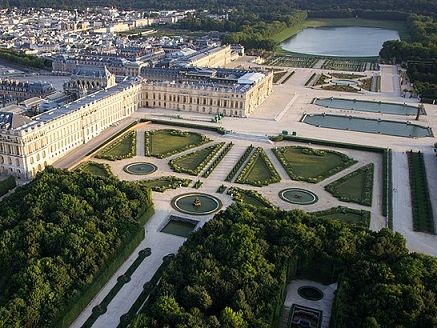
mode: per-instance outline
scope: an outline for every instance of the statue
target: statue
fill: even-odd
[[[193,206],[198,208],[199,207],[201,206],[201,202],[199,198],[197,197],[194,199]]]

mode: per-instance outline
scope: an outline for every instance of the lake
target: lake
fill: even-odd
[[[281,43],[281,47],[285,50],[292,52],[315,55],[332,56],[357,57],[363,57],[378,56],[383,43],[388,40],[396,40],[400,39],[398,31],[380,28],[360,27],[323,27],[321,28],[305,28],[294,36]]]

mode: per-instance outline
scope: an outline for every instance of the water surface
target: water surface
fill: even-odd
[[[294,36],[281,43],[281,47],[285,50],[299,53],[315,55],[332,56],[357,57],[369,57],[378,55],[383,43],[388,40],[400,40],[399,33],[394,30],[380,28],[362,27],[322,27],[320,28],[305,28]]]

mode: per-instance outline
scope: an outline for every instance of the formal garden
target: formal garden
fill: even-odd
[[[180,187],[188,187],[193,180],[180,178],[173,176],[163,176],[155,179],[145,180],[141,180],[137,181],[138,184],[147,188],[151,188],[151,190],[158,192],[163,192],[169,189],[176,189]]]
[[[362,227],[369,228],[371,216],[369,211],[353,209],[347,207],[340,206],[321,211],[313,212],[311,214],[320,219],[335,219],[349,225]]]
[[[212,162],[204,172],[202,175],[202,177],[207,178],[214,170],[224,158],[229,151],[230,151],[234,144],[231,142],[229,143],[227,143],[222,149],[218,155]]]
[[[96,158],[109,160],[112,161],[124,159],[133,157],[136,153],[136,131],[129,131],[115,140],[110,143],[98,152],[95,156]]]
[[[112,173],[109,165],[107,164],[94,162],[92,161],[87,161],[89,162],[82,163],[77,169],[87,173],[92,174],[97,176],[106,177],[112,176]]]
[[[335,197],[342,201],[355,203],[367,206],[372,206],[373,185],[374,165],[375,164],[371,163],[356,170],[325,186],[325,189]]]
[[[177,158],[170,160],[169,164],[172,170],[179,173],[184,173],[189,174],[195,176],[199,175],[201,172],[216,154],[224,147],[225,143],[221,142],[195,151],[181,156]]]
[[[145,134],[145,155],[160,158],[165,158],[209,142],[212,141],[203,135],[195,132],[190,132],[173,129],[160,129],[162,130],[146,131]]]
[[[259,192],[252,190],[248,190],[236,187],[232,187],[228,189],[228,195],[230,195],[235,202],[240,202],[244,204],[255,206],[263,208],[276,208],[269,200],[262,196]]]
[[[355,160],[342,153],[334,151],[317,149],[298,146],[287,146],[283,147],[274,148],[273,152],[280,162],[291,179],[296,180],[305,181],[311,183],[317,183],[335,174],[356,163]]]
[[[247,160],[254,150],[254,149],[253,145],[249,145],[251,146],[248,146],[243,154],[235,165],[229,173],[225,180],[226,181],[232,181],[243,165],[246,160]]]
[[[278,173],[262,148],[258,146],[255,150],[246,165],[243,169],[238,176],[236,180],[237,183],[253,185],[254,186],[266,186],[270,184],[275,183],[280,181],[280,177]]]
[[[305,68],[311,68],[318,62],[318,58],[312,56],[296,55],[273,55],[266,60],[265,65],[274,66],[290,67]]]
[[[330,58],[326,59],[322,66],[322,69],[336,70],[343,71],[358,72],[362,72],[368,70],[378,70],[378,65],[376,59],[372,59],[362,58],[364,59],[356,58]]]
[[[410,187],[412,204],[413,224],[413,230],[428,233],[435,234],[435,224],[433,216],[434,216],[427,182],[425,165],[422,153],[409,151],[407,154],[408,158],[409,171]]]

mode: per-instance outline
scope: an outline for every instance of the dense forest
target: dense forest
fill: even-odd
[[[437,22],[434,18],[426,16],[411,15],[407,21],[407,25],[409,33],[413,42],[401,41],[389,41],[385,42],[379,54],[383,60],[390,62],[403,63],[407,65],[407,71],[419,95],[424,99],[437,99]]]
[[[437,14],[437,4],[435,0],[391,0],[385,1],[363,0],[273,0],[268,1],[264,0],[189,0],[183,1],[163,0],[78,0],[74,1],[66,0],[1,0],[2,6],[34,7],[80,8],[95,6],[114,6],[122,8],[131,8],[151,10],[156,9],[206,9],[214,11],[220,11],[230,9],[243,9],[259,13],[272,12],[287,12],[291,9],[303,9],[317,12],[328,11],[335,11],[353,9],[380,11],[401,11],[411,13],[417,13],[429,15],[433,15]]]
[[[239,204],[234,204],[224,212],[219,213],[201,229],[190,236],[164,272],[159,285],[140,314],[133,319],[131,328],[149,327],[218,327],[270,327],[277,318],[282,307],[285,286],[291,278],[307,278],[329,283],[338,280],[339,285],[332,315],[332,328],[355,327],[437,327],[437,260],[429,256],[409,254],[402,236],[387,229],[376,232],[348,226],[337,221],[316,219],[301,211],[284,212],[272,209],[257,209]]]
[[[98,291],[101,286],[93,286],[94,280],[117,258],[120,265],[124,260],[118,253],[136,247],[135,241],[140,242],[144,236],[143,226],[140,222],[140,218],[151,205],[150,190],[141,190],[138,185],[122,182],[114,178],[102,178],[81,172],[69,172],[48,167],[27,185],[17,188],[15,193],[1,201],[0,206],[0,327],[53,327],[58,319],[65,319],[65,314],[75,308],[78,314],[82,294],[91,290]],[[85,306],[90,299],[81,301]],[[110,276],[110,270],[105,273]]]

